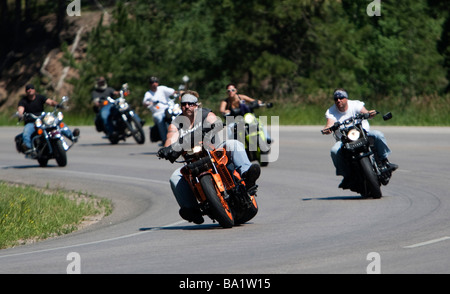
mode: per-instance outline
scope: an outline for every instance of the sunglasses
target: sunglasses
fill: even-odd
[[[180,106],[185,106],[183,107],[188,106],[189,106],[189,107],[197,105],[197,103],[185,102],[180,104],[182,105]]]
[[[346,99],[346,97],[334,97],[334,101],[336,101]]]
[[[228,89],[227,92],[235,92],[237,90],[235,89]]]

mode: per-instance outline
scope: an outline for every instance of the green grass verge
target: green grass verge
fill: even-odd
[[[39,189],[28,186],[21,186],[0,182],[0,249],[11,247],[51,237],[70,233],[93,221],[111,213],[112,209],[112,205],[109,200],[97,198],[86,194],[60,191],[50,191],[47,189]]]

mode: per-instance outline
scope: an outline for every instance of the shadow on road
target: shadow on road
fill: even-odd
[[[309,198],[305,198],[301,199],[304,201],[317,200],[361,200],[372,199],[370,198],[364,198],[360,196],[332,196],[330,197]]]

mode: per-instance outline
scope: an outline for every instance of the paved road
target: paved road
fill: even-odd
[[[361,199],[354,193],[336,188],[341,179],[335,176],[329,154],[333,137],[320,135],[320,126],[308,127],[281,127],[279,135],[275,135],[274,161],[262,171],[258,201],[260,212],[250,223],[230,229],[222,229],[208,220],[202,225],[194,225],[183,221],[178,215],[178,208],[169,188],[168,178],[175,166],[154,156],[158,148],[156,144],[137,145],[131,140],[113,147],[90,127],[82,127],[80,141],[68,154],[68,166],[58,168],[54,160],[49,162],[49,167],[40,169],[36,161],[28,160],[14,150],[13,136],[20,131],[19,127],[0,127],[0,180],[86,192],[112,199],[115,206],[114,213],[91,227],[69,235],[29,245],[0,251],[0,273],[65,273],[72,259],[67,260],[69,253],[76,252],[80,258],[82,273],[315,273],[363,273],[377,269],[384,273],[450,273],[450,167],[450,128],[424,128],[378,127],[386,136],[393,153],[390,160],[400,165],[389,185],[383,188],[383,197],[379,200]]]

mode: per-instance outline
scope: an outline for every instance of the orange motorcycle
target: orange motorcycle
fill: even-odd
[[[184,178],[189,184],[193,192],[196,197],[203,215],[209,216],[213,221],[217,221],[223,228],[229,228],[246,222],[252,219],[258,213],[258,206],[256,200],[256,186],[248,191],[239,173],[234,169],[231,173],[227,166],[228,160],[225,147],[219,148],[207,148],[201,143],[188,151],[183,151],[182,154],[184,161],[175,161],[186,165],[180,170]]]

